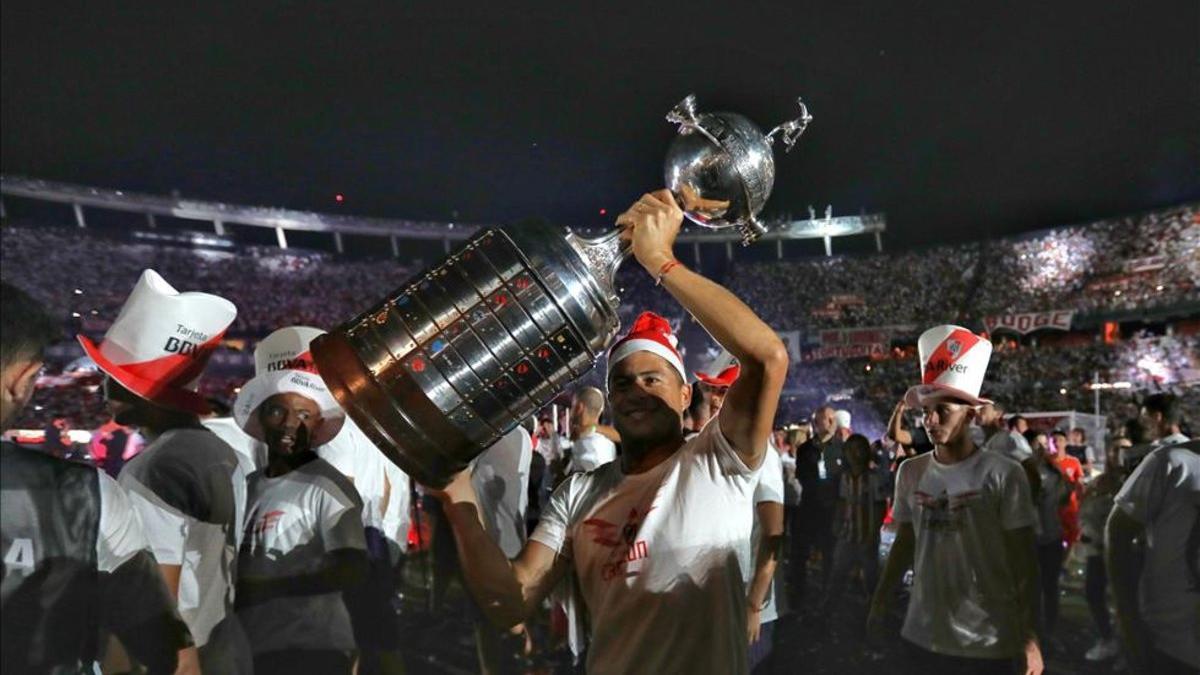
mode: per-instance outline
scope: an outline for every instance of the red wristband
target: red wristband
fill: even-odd
[[[672,259],[663,264],[660,269],[656,279],[656,285],[660,285],[664,277],[672,270],[681,264],[678,260]]]

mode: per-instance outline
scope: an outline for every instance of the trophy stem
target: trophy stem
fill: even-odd
[[[630,246],[620,240],[620,230],[615,230],[605,235],[594,239],[580,237],[573,233],[567,235],[566,240],[580,255],[592,272],[602,291],[612,303],[614,307],[620,303],[615,284],[615,275],[620,266],[632,253]]]

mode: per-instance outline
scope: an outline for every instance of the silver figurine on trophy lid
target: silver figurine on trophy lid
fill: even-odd
[[[436,265],[415,276],[360,314],[313,342],[313,356],[322,377],[346,412],[392,462],[426,485],[440,487],[490,445],[588,373],[620,330],[614,274],[629,252],[616,231],[590,240],[543,223],[501,229],[492,227],[478,233]],[[681,127],[666,156],[667,184],[689,219],[708,228],[738,227],[746,244],[765,232],[757,219],[774,183],[774,161],[770,144],[779,133],[789,150],[811,119],[801,102],[801,117],[764,134],[742,116],[730,113],[697,114],[690,95],[667,118]]]

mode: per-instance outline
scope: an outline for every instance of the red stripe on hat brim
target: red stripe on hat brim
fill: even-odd
[[[148,382],[162,382],[169,386],[176,386],[176,383],[188,383],[193,381],[203,373],[211,354],[219,344],[224,334],[222,333],[195,347],[193,352],[186,354],[171,354],[144,362],[125,364],[121,367],[134,376]]]
[[[737,380],[740,375],[740,366],[734,365],[725,369],[715,376],[702,372],[697,371],[696,376],[699,381],[712,386],[731,386]]]
[[[132,393],[152,403],[201,415],[209,414],[212,410],[210,405],[204,397],[196,392],[176,386],[168,381],[156,381],[147,379],[123,366],[115,364],[101,353],[98,345],[84,335],[78,335],[77,339],[87,354],[105,374],[111,377]],[[201,372],[206,361],[200,365]]]

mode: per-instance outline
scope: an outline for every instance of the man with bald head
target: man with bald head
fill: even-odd
[[[813,435],[797,449],[797,477],[802,487],[798,521],[796,525],[797,537],[793,538],[793,564],[790,570],[791,582],[790,589],[792,604],[798,608],[803,601],[807,590],[807,562],[814,549],[820,550],[822,559],[821,580],[827,580],[831,571],[835,543],[832,526],[843,462],[842,439],[839,435],[836,413],[833,407],[827,404],[819,407],[812,415]]]
[[[614,460],[616,456],[616,447],[613,442],[596,430],[605,406],[604,394],[596,387],[585,387],[576,391],[572,400],[570,434],[572,442],[572,454],[567,474],[591,471]]]

